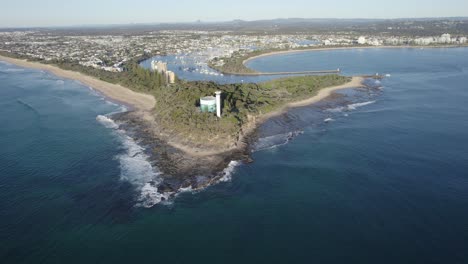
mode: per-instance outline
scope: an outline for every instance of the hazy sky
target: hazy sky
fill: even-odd
[[[309,18],[383,18],[468,16],[468,0],[388,0],[384,1],[372,0],[316,0],[196,0],[72,0],[1,0],[0,9],[0,27],[37,26],[59,26],[97,24],[116,24],[139,23],[168,22],[189,22],[198,20],[207,21],[224,21],[236,19],[251,20],[294,17]]]

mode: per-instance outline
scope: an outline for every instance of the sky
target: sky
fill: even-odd
[[[0,0],[0,27],[20,27],[69,26],[107,24],[151,23],[170,22],[191,22],[199,20],[208,22],[227,21],[236,19],[249,20],[255,20],[281,18],[400,18],[468,16],[468,0],[388,0],[384,1],[376,0],[286,0],[153,0],[41,0]]]

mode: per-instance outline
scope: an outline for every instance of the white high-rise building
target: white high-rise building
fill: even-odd
[[[151,69],[156,72],[161,73],[166,73],[167,71],[167,63],[161,62],[162,61],[157,61],[153,60],[151,63]]]
[[[451,35],[449,34],[442,34],[440,38],[439,39],[439,43],[443,43],[448,44],[452,42]]]
[[[367,43],[366,37],[362,36],[360,36],[357,41],[359,43],[357,44],[363,45]]]
[[[167,79],[167,83],[172,84],[176,83],[175,82],[175,73],[171,71],[167,71],[166,73]]]

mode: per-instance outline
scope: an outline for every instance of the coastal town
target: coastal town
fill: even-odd
[[[158,55],[174,55],[198,58],[197,64],[206,64],[215,58],[227,58],[235,54],[245,55],[252,51],[298,49],[325,47],[368,46],[426,46],[449,45],[467,45],[467,35],[455,35],[446,33],[432,36],[401,36],[385,34],[361,35],[348,33],[334,34],[283,33],[253,34],[228,31],[172,30],[163,30],[134,34],[111,34],[104,32],[100,34],[92,34],[85,32],[66,35],[58,34],[53,31],[36,29],[38,30],[16,30],[0,31],[0,52],[30,59],[48,62],[72,62],[85,66],[112,72],[122,72],[124,63],[132,59]],[[224,62],[217,60],[218,67]]]
[[[220,0],[174,1],[152,0],[44,0],[4,1],[0,4],[0,264],[126,264],[130,263],[217,264],[468,264],[468,0],[321,1],[307,0]]]
[[[366,80],[375,79],[376,83],[384,77],[373,73],[351,76],[340,75],[341,69],[330,69],[319,71],[257,72],[247,66],[245,62],[260,56],[313,49],[345,48],[394,47],[456,47],[467,45],[467,35],[462,31],[434,31],[411,35],[406,34],[374,33],[367,31],[329,31],[325,33],[277,30],[258,32],[234,30],[202,30],[187,26],[192,29],[127,30],[99,29],[62,30],[56,29],[17,29],[0,31],[0,59],[20,66],[49,71],[60,77],[77,80],[97,90],[110,99],[128,105],[133,110],[95,119],[99,122],[117,122],[112,126],[135,134],[141,144],[148,146],[158,142],[160,148],[148,149],[146,154],[161,170],[161,182],[148,181],[139,198],[147,201],[145,206],[150,207],[166,199],[174,198],[181,189],[199,190],[223,180],[224,171],[235,160],[251,162],[250,154],[257,128],[269,119],[284,113],[290,108],[305,106],[321,101],[339,90],[351,88],[379,89],[366,84]],[[249,81],[244,82],[243,78],[258,75],[279,75],[284,77],[267,79],[261,82]],[[184,79],[195,71],[206,75],[198,79]],[[210,77],[230,77],[233,82],[218,82]]]

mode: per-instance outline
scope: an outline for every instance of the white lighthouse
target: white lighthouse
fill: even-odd
[[[222,92],[221,91],[217,91],[215,92],[216,96],[216,105],[217,115],[220,119],[221,115],[221,96]]]

